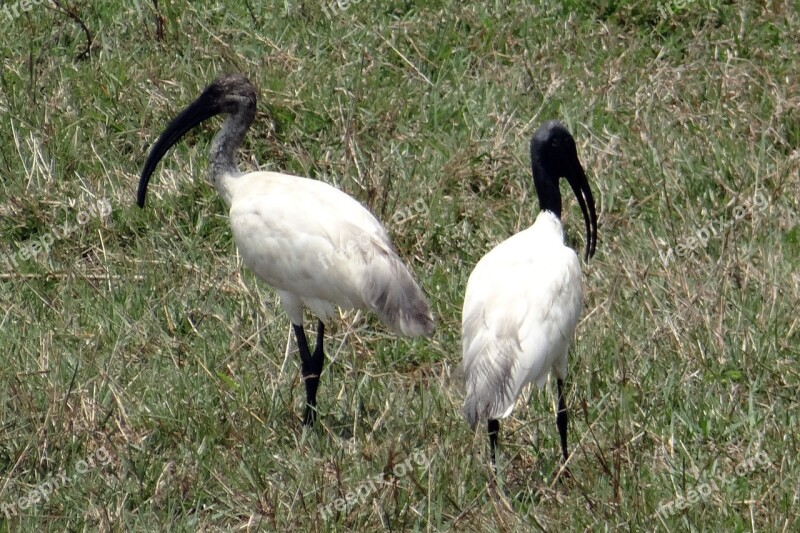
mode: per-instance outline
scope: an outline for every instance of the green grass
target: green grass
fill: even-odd
[[[98,0],[39,5],[11,20],[0,11],[2,66],[0,73],[0,326],[0,531],[54,530],[475,531],[573,530],[797,530],[799,454],[800,158],[800,7],[797,2],[684,2],[665,20],[653,2],[416,3],[363,0],[328,20],[320,2],[159,2]],[[320,392],[321,424],[305,433],[300,422],[304,398],[296,350],[286,354],[290,326],[273,291],[256,280],[238,259],[222,202],[204,180],[207,150],[218,120],[193,133],[167,157],[151,183],[147,210],[135,207],[136,180],[149,147],[169,120],[219,72],[243,71],[258,88],[259,114],[242,152],[241,168],[278,170],[322,179],[353,195],[380,217],[431,299],[439,324],[432,339],[396,339],[370,314],[345,313],[332,329]],[[526,395],[502,427],[500,491],[489,487],[485,433],[473,434],[458,414],[462,399],[452,375],[460,359],[460,308],[469,271],[490,246],[531,224],[537,211],[529,167],[528,140],[541,121],[562,119],[574,133],[600,212],[598,254],[584,267],[587,295],[570,362],[569,394],[572,479],[553,481],[559,455],[552,388]],[[660,257],[715,220],[730,222],[720,234],[665,264]],[[585,243],[579,208],[570,197],[564,215],[568,241],[580,251]],[[20,499],[63,473],[70,478],[44,500],[21,508]],[[658,508],[708,486],[710,493],[667,516]],[[364,498],[336,511],[336,501],[352,491]],[[24,259],[19,252],[51,239],[49,248]],[[767,200],[764,209],[751,208],[756,190]],[[111,213],[89,210],[107,200]],[[751,206],[735,221],[736,206]],[[71,227],[62,239],[51,231]]]

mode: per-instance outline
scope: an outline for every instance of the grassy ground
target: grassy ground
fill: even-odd
[[[83,530],[521,531],[526,530],[798,530],[799,469],[800,201],[800,7],[797,2],[619,1],[508,3],[362,1],[345,9],[315,1],[251,2],[228,8],[221,2],[68,1],[1,12],[0,148],[0,531]],[[221,71],[243,71],[258,86],[259,114],[242,153],[242,167],[280,170],[326,180],[359,199],[381,218],[432,301],[440,325],[432,340],[399,340],[367,314],[344,313],[327,342],[330,361],[321,381],[321,424],[305,433],[300,423],[304,394],[288,324],[275,294],[244,269],[236,254],[222,202],[203,180],[208,146],[218,122],[202,128],[175,149],[156,174],[145,211],[133,204],[137,178],[148,149],[168,120]],[[572,480],[554,480],[559,454],[551,387],[525,396],[503,427],[500,490],[489,489],[484,432],[473,435],[457,413],[462,400],[451,376],[460,358],[460,307],[469,270],[492,245],[532,223],[536,212],[526,142],[541,121],[558,117],[572,129],[599,204],[599,252],[584,268],[588,296],[570,362],[569,396]],[[578,206],[569,199],[564,216],[570,243],[582,250],[583,228]]]

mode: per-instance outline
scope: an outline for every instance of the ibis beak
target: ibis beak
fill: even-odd
[[[583,214],[586,228],[586,249],[585,256],[586,260],[593,256],[595,252],[597,237],[597,219],[595,203],[586,175],[580,161],[576,158],[574,164],[574,168],[570,176],[567,176],[567,180],[571,187],[577,199]]]
[[[223,112],[217,98],[212,95],[210,90],[214,86],[211,86],[169,123],[164,131],[155,143],[145,164],[141,174],[137,195],[137,203],[140,208],[144,208],[147,189],[150,178],[157,165],[170,148],[174,145],[189,131],[206,120]]]

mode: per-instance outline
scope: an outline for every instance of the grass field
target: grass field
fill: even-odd
[[[467,2],[363,0],[344,9],[331,1],[245,2],[236,8],[212,1],[63,0],[7,3],[0,10],[0,233],[0,531],[91,530],[405,531],[649,530],[798,531],[800,491],[800,2],[620,1]],[[346,313],[333,325],[320,390],[321,423],[308,432],[301,425],[304,394],[289,323],[274,292],[245,270],[236,252],[223,203],[204,180],[209,142],[220,122],[205,125],[173,150],[154,176],[146,210],[135,207],[135,188],[148,149],[171,117],[219,73],[243,71],[258,88],[259,114],[242,151],[241,166],[307,175],[337,186],[367,205],[382,221],[429,296],[439,324],[432,339],[397,339],[370,314]],[[500,486],[490,489],[485,433],[473,434],[458,413],[463,400],[453,374],[460,359],[460,312],[466,280],[475,262],[496,243],[531,224],[538,210],[530,174],[528,140],[539,124],[557,117],[572,130],[597,200],[600,221],[597,256],[583,265],[587,298],[571,354],[568,387],[572,479],[555,479],[559,456],[553,388],[526,393],[502,428]],[[585,246],[581,212],[564,185],[567,239],[579,251]]]

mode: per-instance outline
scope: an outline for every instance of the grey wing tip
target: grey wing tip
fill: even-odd
[[[409,326],[408,331],[406,334],[413,337],[418,336],[430,337],[433,333],[436,326],[436,322],[426,301],[418,303],[417,307],[407,316],[406,321]]]
[[[405,266],[396,257],[391,259],[391,267],[388,278],[374,277],[367,286],[368,301],[371,308],[376,311],[385,324],[395,331],[409,337],[430,336],[434,332],[436,324],[428,301],[421,289]]]
[[[477,425],[480,418],[478,414],[476,402],[473,398],[467,398],[463,409],[462,414],[472,430],[474,431]]]
[[[489,419],[502,418],[509,405],[512,405],[516,398],[515,393],[512,389],[514,360],[509,357],[492,358],[483,356],[476,364],[475,360],[463,370],[465,375],[467,392],[462,413],[473,430],[480,421]],[[500,349],[499,354],[507,353],[507,350]]]
[[[435,322],[431,319],[427,319],[423,321],[406,321],[400,325],[400,333],[405,336],[413,338],[416,337],[431,337],[435,329]]]
[[[475,390],[469,387],[469,370],[462,362],[457,366],[452,375],[453,382],[457,388],[459,393],[464,395],[464,405],[460,412],[473,431],[474,431],[481,417]]]

